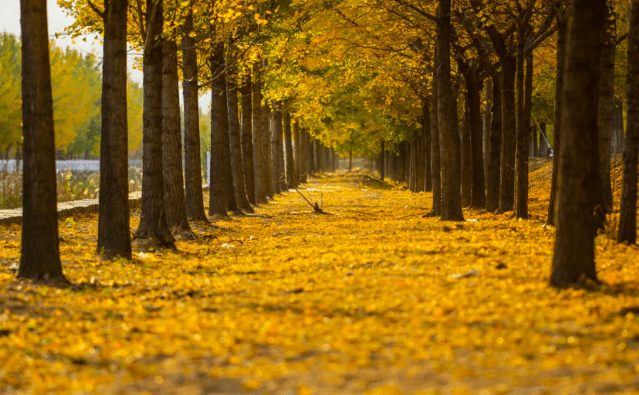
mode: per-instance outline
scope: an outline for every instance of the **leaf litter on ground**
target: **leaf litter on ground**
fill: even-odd
[[[445,394],[637,393],[639,389],[639,279],[637,247],[616,244],[603,235],[597,238],[597,269],[605,285],[594,291],[579,289],[557,290],[547,286],[555,229],[543,226],[548,185],[537,181],[532,173],[531,220],[515,221],[509,213],[497,215],[477,210],[464,210],[465,217],[479,220],[458,226],[421,216],[430,209],[431,193],[411,193],[389,183],[370,191],[371,180],[353,176],[312,178],[307,187],[327,191],[323,207],[333,215],[318,217],[298,193],[288,192],[256,210],[264,216],[234,217],[221,228],[194,224],[198,239],[178,242],[178,251],[146,251],[131,260],[102,261],[96,253],[97,216],[76,216],[72,227],[61,227],[63,268],[70,282],[83,285],[58,289],[15,279],[20,249],[20,226],[0,226],[0,362],[0,393],[33,394]],[[482,273],[459,280],[450,276],[462,273]],[[137,226],[139,213],[132,214],[132,230]]]

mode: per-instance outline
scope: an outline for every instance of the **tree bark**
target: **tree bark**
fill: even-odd
[[[298,187],[301,182],[302,184],[302,165],[303,161],[302,156],[302,150],[301,135],[299,123],[299,119],[295,119],[293,126],[294,152],[295,150],[294,163],[294,168],[297,184]]]
[[[266,190],[267,197],[273,198],[275,193],[272,181],[272,168],[271,135],[272,131],[271,127],[272,123],[272,116],[270,107],[266,104],[262,106],[261,117],[262,143],[263,165],[264,172],[263,177],[264,183]]]
[[[241,210],[246,212],[253,213],[254,211],[247,197],[243,158],[242,153],[242,144],[240,131],[239,116],[238,91],[237,86],[231,79],[227,79],[227,98],[229,131],[229,148],[231,160],[231,172],[234,182],[234,195],[236,203]],[[247,160],[251,160],[249,157]]]
[[[502,64],[501,81],[502,125],[502,131],[501,135],[502,141],[501,152],[500,185],[499,212],[505,212],[513,210],[514,206],[514,200],[516,145],[516,133],[517,127],[516,123],[515,88],[516,58],[508,54],[500,58]]]
[[[521,68],[518,64],[518,115],[517,119],[518,127],[516,162],[516,180],[517,184],[516,214],[517,218],[528,219],[528,180],[530,140],[530,114],[532,103],[532,76],[533,70],[532,55],[525,59],[522,54],[518,62],[522,63]]]
[[[291,118],[290,113],[286,113],[284,119],[285,142],[286,150],[286,170],[287,180],[288,184],[292,187],[297,187],[298,183],[297,179],[297,175],[295,169],[295,160],[293,152],[292,136],[291,123]]]
[[[257,65],[254,69],[254,76],[252,88],[252,106],[252,121],[253,155],[254,179],[256,202],[260,204],[268,203],[266,182],[264,178],[265,171],[264,166],[265,165],[263,147],[264,132],[262,128],[262,108],[261,104],[262,100],[261,85],[259,78],[259,71]]]
[[[621,243],[636,244],[637,213],[637,179],[639,136],[639,0],[632,0],[630,10],[628,40],[626,89],[627,105],[627,129],[623,158],[623,177],[621,207],[618,241]]]
[[[163,9],[162,0],[147,0],[145,20],[147,21],[147,40],[151,40],[146,44],[143,59],[143,88],[144,92],[143,117],[143,167],[142,190],[142,208],[139,226],[135,233],[134,238],[152,246],[175,248],[175,241],[168,226],[165,209],[163,171],[162,88],[162,61],[163,57],[162,46],[159,40],[163,29]]]
[[[435,74],[432,85],[431,106],[431,176],[433,195],[432,209],[428,216],[441,216],[441,167],[440,154],[438,112],[439,112],[438,105],[437,78]]]
[[[202,170],[200,150],[199,110],[198,93],[198,76],[197,53],[195,40],[189,34],[193,32],[193,15],[189,12],[184,23],[182,39],[183,80],[184,118],[185,193],[187,217],[192,220],[208,222],[204,207],[202,183]]]
[[[241,125],[241,134],[242,154],[244,170],[246,189],[248,200],[251,205],[257,205],[255,186],[254,153],[254,149],[252,131],[252,97],[250,76],[247,76],[240,91],[242,100],[242,105],[241,116],[242,120]]]
[[[467,83],[468,106],[469,122],[472,153],[472,171],[471,208],[484,209],[486,206],[486,197],[484,171],[483,156],[482,124],[481,109],[481,92],[482,82],[477,80],[477,75],[475,75],[469,86]]]
[[[558,185],[559,161],[559,154],[561,147],[562,131],[562,120],[561,115],[563,108],[562,96],[561,93],[563,89],[566,46],[566,37],[567,31],[566,16],[564,12],[560,11],[557,16],[557,60],[555,88],[555,94],[554,113],[553,166],[547,223],[549,225],[555,225],[556,221],[555,217]],[[542,127],[540,134],[547,138]]]
[[[470,121],[468,111],[469,102],[468,95],[468,87],[466,96],[465,94],[464,106],[464,110],[460,138],[461,136],[461,201],[462,207],[470,207],[472,198],[471,194],[473,181],[473,155],[471,143],[471,138]]]
[[[597,278],[595,266],[594,241],[596,233],[594,210],[597,200],[596,196],[598,183],[598,149],[597,112],[601,53],[600,36],[605,20],[605,0],[575,0],[570,7],[567,26],[564,84],[561,93],[563,103],[571,103],[561,109],[562,142],[560,151],[556,237],[550,283],[554,286],[563,287],[589,279],[596,282]]]
[[[484,172],[484,178],[486,181],[486,185],[489,175],[490,146],[491,124],[491,117],[493,102],[493,86],[491,78],[487,78],[484,82],[484,92],[483,100],[484,104],[482,118],[482,123],[483,131],[482,138],[483,150]]]
[[[381,143],[380,163],[380,180],[384,182],[385,174],[385,146],[384,148],[385,142],[386,141],[382,140]]]
[[[423,161],[422,174],[425,178],[424,183],[424,191],[429,192],[433,190],[432,182],[431,165],[432,167],[431,146],[431,137],[432,139],[429,98],[422,98],[422,114],[423,118],[422,129],[422,136],[420,148],[421,155],[423,156]]]
[[[501,76],[497,75],[492,77],[493,92],[497,92],[493,96],[492,114],[490,134],[490,141],[488,172],[488,176],[486,180],[487,190],[487,196],[486,207],[488,212],[495,212],[499,207],[501,164],[502,131],[503,129],[502,123],[501,86]]]
[[[451,103],[453,99],[451,92],[451,73],[450,50],[451,24],[450,20],[451,0],[440,0],[438,9],[437,38],[439,68],[437,73],[438,97],[438,121],[440,137],[440,144],[442,175],[442,220],[457,221],[463,221],[460,188],[461,179],[460,152],[460,142],[457,127],[453,122],[453,112],[456,108],[447,107],[445,103]]]
[[[22,64],[22,109],[24,158],[23,169],[23,212],[21,257],[18,277],[40,280],[64,279],[59,253],[56,199],[56,178],[53,111],[47,19],[47,5],[45,0],[21,0]]]
[[[274,193],[281,194],[282,190],[280,182],[282,177],[283,170],[280,166],[280,162],[279,158],[282,132],[282,120],[281,103],[273,101],[272,105],[273,109],[271,121],[272,125],[271,134],[271,180]]]
[[[613,125],[613,116],[615,57],[616,47],[614,40],[614,31],[616,19],[611,19],[610,9],[607,14],[607,20],[608,28],[602,30],[602,40],[601,75],[598,110],[599,149],[600,197],[602,226],[605,219],[604,215],[610,213],[612,209],[612,201],[611,178],[610,170],[611,168],[611,140]]]
[[[209,215],[219,215],[227,217],[229,205],[227,189],[228,185],[227,178],[230,176],[226,170],[226,161],[230,166],[228,133],[228,121],[226,91],[226,84],[224,72],[225,65],[224,56],[224,43],[215,44],[213,55],[211,59],[211,72],[213,76],[217,76],[211,82],[212,97],[211,104],[211,142],[210,181]]]
[[[174,234],[184,234],[188,237],[194,237],[190,228],[187,217],[182,162],[181,128],[179,94],[179,87],[177,57],[177,43],[172,39],[167,39],[162,43],[163,51],[162,85],[163,115],[163,167],[165,210],[168,226]]]
[[[102,116],[100,154],[100,183],[97,250],[107,259],[118,257],[131,260],[132,253],[129,219],[128,151],[127,98],[127,0],[111,0],[105,3],[104,21],[103,72],[101,110]]]

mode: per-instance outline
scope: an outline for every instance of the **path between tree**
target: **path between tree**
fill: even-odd
[[[19,255],[20,226],[0,226],[0,361],[0,393],[201,394],[586,394],[639,392],[639,313],[636,247],[619,246],[599,237],[600,276],[611,285],[594,292],[579,290],[558,291],[547,287],[554,230],[544,227],[541,220],[515,221],[508,215],[497,216],[477,211],[465,211],[466,223],[445,223],[421,216],[430,210],[430,194],[416,194],[364,180],[361,175],[329,175],[312,181],[300,190],[332,215],[317,215],[296,191],[278,197],[270,204],[257,209],[257,214],[216,223],[217,228],[196,224],[197,241],[178,241],[179,252],[140,252],[133,261],[101,262],[95,252],[97,224],[95,213],[61,221],[61,253],[66,276],[80,288],[58,289],[14,281]],[[132,230],[137,227],[137,215],[132,215]]]

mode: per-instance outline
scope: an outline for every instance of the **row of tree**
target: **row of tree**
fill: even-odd
[[[463,220],[463,205],[503,212],[514,210],[518,218],[527,218],[528,169],[534,89],[535,51],[556,52],[553,141],[555,160],[549,222],[557,224],[557,246],[551,283],[562,286],[588,277],[595,280],[593,239],[610,207],[610,121],[614,98],[614,48],[628,37],[628,72],[631,76],[633,28],[631,17],[627,35],[613,33],[622,10],[616,2],[600,0],[595,3],[537,0],[504,2],[462,1],[452,6],[450,1],[377,0],[359,1],[246,0],[188,1],[158,0],[130,3],[126,0],[64,0],[60,2],[77,18],[71,34],[98,32],[104,36],[101,142],[101,183],[98,249],[108,257],[131,255],[126,174],[127,145],[126,46],[141,48],[144,79],[142,217],[134,238],[154,245],[174,247],[174,233],[191,234],[188,219],[205,219],[202,195],[197,97],[199,89],[211,89],[211,186],[210,215],[227,215],[228,211],[251,212],[253,205],[263,203],[288,184],[295,185],[316,166],[334,161],[335,153],[373,157],[384,151],[379,141],[399,147],[412,174],[408,178],[412,189],[433,189],[432,215],[445,220]],[[632,83],[629,78],[624,187],[620,241],[636,242],[636,150],[630,104]],[[181,78],[184,98],[184,145],[180,134],[179,82]],[[582,253],[576,265],[568,252],[575,247]],[[555,49],[548,45],[548,38],[557,33]],[[23,6],[32,5],[43,0],[23,0]],[[33,33],[39,25],[22,25]],[[461,118],[466,119],[465,127],[459,128]],[[581,137],[570,136],[581,128]],[[41,277],[48,269],[30,276]],[[577,225],[579,232],[567,232]]]

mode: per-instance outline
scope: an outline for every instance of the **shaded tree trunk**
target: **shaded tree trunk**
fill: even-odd
[[[461,136],[461,201],[462,207],[470,207],[471,203],[471,195],[473,179],[473,160],[471,142],[471,136],[470,123],[468,111],[468,95],[466,94],[464,105],[464,110],[460,138]]]
[[[272,124],[271,135],[271,156],[272,160],[271,171],[271,180],[274,193],[280,194],[282,193],[281,182],[283,170],[281,166],[280,157],[280,147],[282,143],[281,139],[282,137],[282,118],[281,103],[273,101],[273,111],[271,120]]]
[[[530,132],[530,114],[532,103],[532,99],[533,65],[532,56],[525,58],[518,56],[520,63],[527,63],[520,66],[518,72],[518,101],[521,100],[521,104],[518,104],[518,123],[516,175],[517,188],[516,211],[517,218],[528,219],[528,183]],[[523,76],[525,67],[525,78]],[[521,48],[522,53],[524,48]]]
[[[303,162],[302,153],[302,148],[301,133],[298,119],[295,119],[293,126],[294,152],[295,150],[294,163],[294,169],[296,177],[297,184],[296,186],[303,182],[302,179],[302,166]]]
[[[53,111],[47,19],[47,5],[45,0],[21,0],[22,64],[22,109],[24,158],[23,179],[23,212],[21,257],[18,277],[40,280],[64,279],[61,266],[59,251],[56,199],[56,178]]]
[[[598,149],[597,112],[601,55],[600,36],[605,20],[605,0],[575,0],[570,8],[567,25],[565,67],[563,87],[561,92],[562,102],[572,104],[561,109],[562,139],[560,151],[556,237],[550,283],[560,287],[582,282],[586,279],[597,281],[595,265],[594,240],[596,235],[595,218],[593,211],[597,202],[598,172]]]
[[[185,232],[189,236],[193,237],[187,218],[182,161],[181,128],[179,94],[179,87],[177,57],[177,43],[172,39],[168,39],[162,44],[163,50],[162,86],[163,114],[163,169],[165,209],[167,224],[174,234],[179,234]]]
[[[460,188],[461,178],[460,151],[460,143],[457,126],[453,121],[454,117],[452,112],[458,110],[441,104],[451,103],[454,98],[451,94],[451,74],[450,49],[451,25],[450,21],[451,7],[451,0],[439,0],[437,34],[437,43],[438,49],[437,53],[439,68],[437,73],[438,109],[438,122],[440,137],[440,144],[442,175],[442,207],[441,220],[460,221],[464,220],[461,207],[461,199]]]
[[[439,130],[438,111],[439,113],[438,104],[437,79],[436,74],[433,79],[431,101],[431,174],[433,197],[432,209],[428,216],[441,216],[441,164],[440,157]],[[436,66],[434,70],[438,70]]]
[[[298,183],[297,179],[297,175],[295,169],[295,160],[293,152],[292,134],[291,125],[291,118],[290,113],[286,113],[284,119],[285,142],[286,150],[286,170],[287,180],[288,184],[292,187],[297,187]]]
[[[491,125],[491,117],[493,102],[493,84],[491,78],[487,78],[484,82],[484,91],[483,102],[484,104],[482,116],[482,126],[483,130],[482,139],[483,150],[484,172],[484,178],[487,182],[489,175],[490,147]]]
[[[626,89],[627,93],[627,131],[623,157],[623,177],[621,207],[618,241],[621,243],[636,244],[637,212],[637,179],[639,136],[639,0],[632,0],[630,10],[628,40]]]
[[[616,19],[611,19],[610,9],[607,13],[607,20],[608,28],[602,30],[602,40],[601,75],[598,109],[599,151],[600,166],[599,164],[600,182],[599,190],[600,194],[600,202],[602,211],[600,216],[602,220],[601,227],[603,227],[605,215],[611,212],[612,206],[611,173],[610,175],[611,163],[611,140],[613,125],[614,75],[616,46],[613,33],[615,28]]]
[[[482,85],[482,81],[477,81],[476,74],[474,80],[467,84],[468,106],[468,110],[472,156],[472,176],[471,199],[471,207],[476,208],[486,208],[486,199],[483,156],[482,123],[481,110],[481,98],[480,93]]]
[[[555,225],[555,220],[558,183],[559,163],[559,153],[561,149],[562,129],[562,115],[563,99],[561,93],[563,88],[564,76],[567,26],[565,13],[560,11],[557,17],[557,62],[555,88],[554,119],[553,160],[553,167],[547,224],[551,225]],[[548,138],[543,127],[540,131],[541,136]]]
[[[165,209],[163,170],[162,89],[162,60],[163,56],[162,47],[159,42],[163,27],[163,8],[162,1],[147,0],[145,20],[147,21],[147,40],[143,60],[143,88],[144,92],[143,117],[143,167],[142,190],[142,208],[139,226],[134,235],[134,240],[144,240],[144,243],[164,247],[175,248],[175,241],[168,226]]]
[[[211,81],[211,153],[210,170],[209,216],[218,215],[227,216],[229,206],[227,189],[228,185],[227,179],[229,176],[227,170],[226,162],[229,162],[230,168],[228,133],[228,121],[226,91],[226,84],[224,72],[225,65],[224,56],[224,43],[216,43],[211,61],[211,72],[213,76],[217,76]]]
[[[506,55],[500,58],[502,64],[501,81],[502,127],[502,131],[501,136],[502,140],[501,153],[500,186],[499,211],[504,212],[513,210],[514,206],[514,200],[516,145],[516,132],[517,128],[516,121],[515,94],[515,84],[516,60],[514,56]]]
[[[382,140],[381,143],[380,163],[380,180],[384,182],[385,174],[385,146],[384,148],[385,142],[386,141]]]
[[[103,72],[101,110],[102,117],[100,159],[100,184],[97,251],[108,259],[119,257],[131,259],[132,253],[129,218],[128,147],[127,104],[127,0],[111,0],[106,2],[103,17],[104,23]]]
[[[265,170],[264,167],[265,163],[264,159],[263,146],[264,131],[262,129],[262,123],[261,119],[262,108],[261,104],[262,100],[261,85],[259,78],[259,73],[257,65],[254,69],[254,79],[252,87],[252,126],[254,179],[256,202],[260,204],[268,203],[267,196],[267,189],[264,177]]]
[[[187,217],[192,220],[207,221],[204,206],[202,183],[202,172],[200,150],[199,111],[198,92],[198,76],[197,53],[195,40],[188,35],[193,31],[193,16],[191,12],[185,19],[182,38],[183,79],[184,119],[185,193]]]
[[[487,211],[492,212],[498,210],[499,204],[500,189],[502,133],[503,128],[502,124],[501,85],[501,75],[492,76],[493,88],[493,92],[497,92],[493,96],[492,115],[490,133],[490,141],[488,171],[488,176],[486,180],[487,191],[486,195],[487,199],[486,204]]]
[[[238,92],[237,85],[231,79],[227,79],[227,98],[229,131],[229,147],[231,162],[231,172],[233,179],[234,195],[237,206],[243,211],[253,213],[254,211],[247,197],[243,158],[242,153],[242,139],[240,131],[239,115]],[[247,160],[251,160],[249,157]]]
[[[262,106],[261,117],[262,145],[263,165],[263,184],[265,187],[267,197],[273,198],[275,193],[272,180],[272,163],[271,140],[271,110],[267,103],[263,103],[266,105]]]
[[[242,116],[241,129],[241,134],[242,152],[246,189],[248,199],[250,204],[254,205],[257,204],[255,182],[254,157],[254,149],[252,131],[252,97],[250,76],[247,76],[241,89],[242,105],[241,118]]]
[[[424,185],[424,191],[429,192],[433,190],[432,182],[431,165],[432,161],[431,154],[431,122],[429,100],[423,97],[422,102],[422,114],[423,118],[422,127],[421,152],[423,156],[423,169],[422,173],[425,178]]]

